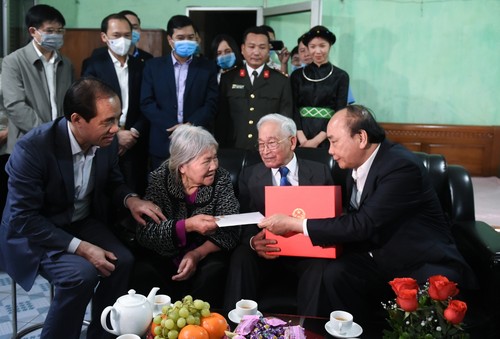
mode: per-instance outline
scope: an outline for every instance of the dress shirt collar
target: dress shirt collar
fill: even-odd
[[[265,65],[265,64],[262,65],[256,69],[254,69],[248,65],[248,63],[245,64],[247,70],[248,76],[251,77],[254,70],[257,71],[258,74],[257,77],[260,75]]]
[[[81,154],[86,156],[90,155],[94,155],[99,146],[92,146],[85,155],[81,147],[75,137],[70,127],[70,123],[68,120],[67,124],[68,134],[69,136],[72,153],[73,156],[79,154]]]
[[[173,50],[171,53],[172,62],[174,66],[179,65],[188,64],[188,65],[192,62],[193,58],[193,56],[189,57],[186,62],[182,63],[178,60],[176,59]]]
[[[108,48],[108,52],[115,67],[126,68],[128,68],[128,60],[129,56],[127,54],[126,57],[125,62],[122,67],[122,65],[121,62],[113,55],[109,49]]]
[[[288,180],[292,186],[298,185],[298,168],[297,159],[295,153],[294,153],[292,158],[288,164],[282,165],[288,168],[289,172],[287,176]],[[274,181],[274,185],[279,185],[281,177],[281,175],[279,171],[279,168],[271,168],[272,173]]]
[[[40,60],[41,60],[44,62],[55,64],[54,63],[59,60],[59,55],[57,51],[55,50],[54,50],[50,59],[48,60],[46,60],[46,59],[38,48],[37,47],[36,42],[33,38],[32,45],[33,43],[33,47]]]
[[[369,172],[375,157],[380,147],[380,143],[375,150],[370,156],[361,166],[356,169],[352,169],[352,176],[356,183],[358,192],[360,192],[361,193],[363,189]]]

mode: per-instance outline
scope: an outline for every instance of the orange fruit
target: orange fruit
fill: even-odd
[[[200,318],[200,325],[207,330],[209,335],[209,339],[222,339],[225,335],[225,331],[227,330],[228,324],[225,318],[220,314],[215,312],[211,312],[209,316]]]
[[[186,325],[186,326],[182,328],[180,332],[179,331],[178,339],[208,339],[210,338],[208,333],[207,330],[200,326],[196,325]]]

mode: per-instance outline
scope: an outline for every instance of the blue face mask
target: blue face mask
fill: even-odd
[[[140,37],[140,32],[135,30],[132,30],[132,43],[133,45],[137,45],[138,41],[139,43]]]
[[[188,40],[180,40],[174,42],[174,50],[176,54],[180,57],[185,58],[192,56],[195,52],[197,50],[198,44],[196,41]]]
[[[217,62],[218,66],[222,68],[222,69],[226,69],[230,68],[235,64],[236,58],[234,53],[229,53],[227,54],[218,56],[217,58]]]

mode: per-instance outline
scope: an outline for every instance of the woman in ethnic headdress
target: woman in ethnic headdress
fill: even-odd
[[[326,126],[333,113],[347,106],[349,79],[348,73],[329,62],[329,52],[336,40],[335,35],[324,26],[315,26],[302,36],[302,42],[306,45],[313,60],[312,63],[292,73],[291,82],[294,105],[294,119],[297,125],[297,137],[301,147],[328,147],[326,136]]]

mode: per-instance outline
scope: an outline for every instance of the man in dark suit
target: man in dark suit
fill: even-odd
[[[137,45],[141,37],[142,32],[141,27],[141,20],[135,12],[128,10],[124,10],[118,13],[119,14],[125,16],[128,20],[132,26],[131,46],[129,52],[129,56],[143,63],[149,59],[153,58],[153,55],[141,49]],[[108,46],[96,48],[92,53],[92,57],[99,54],[105,54],[108,50]]]
[[[170,134],[181,124],[190,124],[204,127],[211,131],[213,127],[218,94],[217,75],[216,64],[202,57],[195,56],[198,46],[196,39],[195,29],[191,19],[183,15],[176,15],[171,18],[167,25],[167,38],[172,50],[171,55],[164,57],[154,58],[147,62],[144,70],[141,94],[141,108],[143,113],[150,122],[151,127],[150,134],[149,151],[151,158],[151,170],[157,168],[169,155]]]
[[[257,124],[258,134],[258,148],[262,162],[243,169],[239,181],[239,199],[241,212],[251,212],[258,211],[265,215],[265,186],[296,185],[333,185],[331,173],[325,164],[297,158],[294,151],[297,144],[295,123],[290,118],[274,113],[262,117]],[[290,257],[278,257],[266,253],[279,251],[275,239],[266,239],[264,230],[259,231],[256,225],[243,226],[241,243],[232,253],[225,297],[225,309],[230,310],[234,307],[236,302],[243,298],[257,300],[259,295],[257,291],[265,287],[269,278],[280,275],[281,269],[298,275],[298,313],[312,316],[317,314],[317,300],[321,292],[317,277],[321,277],[326,260]],[[288,168],[288,174],[281,176],[280,168]]]
[[[116,43],[122,41],[130,46],[130,39],[132,35],[132,26],[125,16],[118,14],[111,14],[102,20],[101,27],[101,40],[109,46],[107,52],[95,55],[85,60],[82,67],[82,76],[93,76],[102,80],[112,87],[119,96],[122,103],[122,114],[120,118],[120,130],[118,134],[120,161],[120,167],[128,186],[141,195],[145,192],[147,179],[148,159],[149,122],[142,114],[140,108],[140,95],[143,67],[144,63],[128,55],[127,46],[121,51],[116,48]]]
[[[347,190],[351,204],[349,213],[335,218],[302,220],[282,215],[274,215],[263,220],[258,226],[277,234],[292,232],[307,234],[314,245],[325,246],[342,243],[344,251],[338,259],[330,261],[323,276],[329,310],[341,309],[353,313],[355,321],[363,324],[373,319],[374,306],[381,310],[381,301],[387,301],[389,288],[388,282],[396,277],[413,277],[422,285],[431,275],[442,274],[464,287],[475,287],[474,275],[455,246],[449,224],[445,217],[436,194],[427,176],[425,168],[420,159],[410,151],[385,139],[385,132],[375,120],[369,110],[359,105],[352,105],[336,113],[328,124],[327,133],[330,144],[329,152],[341,168],[351,169],[347,182]]]
[[[0,228],[0,268],[4,270],[27,291],[31,288],[38,273],[55,286],[55,296],[51,303],[40,338],[79,338],[86,307],[92,298],[92,321],[88,329],[87,338],[111,338],[115,337],[103,330],[99,320],[104,308],[114,303],[118,297],[126,293],[134,259],[131,253],[107,228],[109,203],[125,205],[138,222],[145,226],[144,214],[159,222],[166,219],[156,205],[151,202],[142,200],[125,185],[118,165],[117,144],[118,120],[121,113],[119,98],[111,88],[99,80],[82,78],[70,87],[64,99],[64,116],[33,130],[18,141],[5,169],[9,176],[7,201]]]
[[[254,148],[257,141],[257,131],[255,125],[258,120],[265,115],[274,112],[291,117],[292,107],[292,98],[291,87],[288,77],[266,65],[270,49],[268,32],[262,27],[253,27],[246,30],[243,37],[242,54],[246,62],[245,66],[236,68],[221,75],[219,105],[215,133],[216,138],[222,147],[233,147],[250,150]]]

